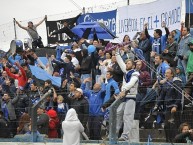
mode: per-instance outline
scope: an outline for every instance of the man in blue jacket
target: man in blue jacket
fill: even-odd
[[[105,95],[105,89],[102,89],[100,84],[99,83],[95,83],[93,87],[93,90],[86,90],[86,82],[90,82],[91,80],[90,78],[86,78],[81,85],[81,89],[83,90],[83,95],[88,98],[89,104],[89,117],[88,124],[90,136],[91,141],[92,140],[100,140],[101,138],[101,123],[103,120],[103,115],[104,115],[101,110],[101,107],[103,103]]]
[[[107,81],[106,88],[106,94],[104,99],[104,103],[106,103],[113,95],[114,94],[118,95],[120,92],[118,85],[118,84],[113,78],[113,72],[111,71],[107,71],[106,76]]]

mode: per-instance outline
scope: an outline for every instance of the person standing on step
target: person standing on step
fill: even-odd
[[[37,31],[37,27],[45,21],[47,20],[47,15],[45,15],[44,19],[39,22],[40,23],[35,24],[34,25],[32,21],[30,21],[29,20],[28,25],[27,27],[23,26],[17,21],[15,19],[16,24],[21,28],[27,31],[32,40],[32,48],[34,51],[37,47],[42,48],[44,47],[43,43],[40,36],[39,35]]]

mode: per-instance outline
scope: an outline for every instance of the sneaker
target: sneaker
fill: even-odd
[[[117,140],[120,141],[127,141],[127,139],[122,137],[121,137]]]
[[[191,103],[188,104],[184,106],[188,108],[193,107],[193,104]]]
[[[145,129],[145,127],[143,126],[139,127],[142,129]]]
[[[102,139],[103,140],[109,141],[109,137],[107,136],[103,136]]]

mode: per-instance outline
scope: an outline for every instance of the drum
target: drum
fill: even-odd
[[[23,52],[23,44],[21,40],[12,40],[10,46],[10,50],[7,52],[11,54],[22,52]]]

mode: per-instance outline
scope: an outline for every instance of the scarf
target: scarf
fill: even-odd
[[[126,74],[125,72],[124,77],[124,78],[127,84],[130,80],[133,72],[135,72],[135,70],[133,69],[131,70]]]

